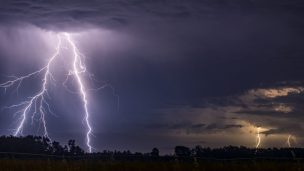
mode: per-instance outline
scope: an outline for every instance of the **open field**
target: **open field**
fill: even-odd
[[[304,162],[286,161],[220,161],[206,161],[197,163],[193,162],[108,162],[92,160],[67,161],[65,160],[26,160],[4,159],[0,159],[0,167],[1,171],[196,171],[200,170],[205,171],[222,171],[220,170],[229,171],[257,171],[261,170],[266,171],[274,171],[278,170],[283,171],[300,171],[304,170]]]

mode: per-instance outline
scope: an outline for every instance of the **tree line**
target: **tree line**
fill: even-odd
[[[45,137],[37,136],[16,137],[12,136],[0,136],[0,157],[5,158],[11,157],[16,158],[52,158],[56,157],[70,159],[88,159],[130,161],[140,161],[144,160],[155,161],[173,161],[180,160],[187,161],[213,159],[239,159],[243,158],[250,159],[260,158],[279,159],[287,159],[304,158],[304,148],[275,148],[257,149],[244,147],[228,146],[220,148],[213,148],[198,146],[191,148],[183,146],[176,146],[174,149],[174,154],[168,155],[160,155],[160,151],[156,148],[152,148],[151,152],[146,153],[125,151],[113,151],[105,150],[101,152],[89,153],[85,153],[85,151],[76,144],[75,140],[69,140],[66,145],[61,145],[59,142],[53,141]]]

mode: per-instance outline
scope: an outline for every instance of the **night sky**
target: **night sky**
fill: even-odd
[[[94,151],[109,150],[126,150],[148,152],[154,147],[158,147],[162,153],[171,153],[175,145],[193,146],[198,145],[216,147],[228,145],[241,145],[252,147],[256,145],[257,128],[261,128],[261,147],[286,147],[288,135],[292,136],[291,145],[300,147],[304,145],[304,33],[304,1],[298,0],[142,0],[0,0],[0,83],[11,80],[12,75],[21,76],[37,70],[46,64],[56,46],[56,34],[66,32],[71,34],[81,52],[86,56],[85,63],[93,79],[86,77],[89,100],[90,119],[93,129],[92,143]],[[85,149],[85,125],[83,121],[83,110],[77,94],[67,91],[62,84],[66,75],[62,74],[68,64],[69,55],[63,55],[55,62],[54,73],[57,77],[55,85],[49,86],[50,96],[49,103],[54,114],[47,114],[46,119],[50,137],[65,144],[68,139],[74,139]],[[25,100],[40,89],[42,75],[38,75],[23,82],[18,91],[14,87],[6,90],[0,88],[0,135],[11,135],[21,119],[19,114],[14,114],[17,110],[4,108]],[[32,124],[29,118],[25,123],[24,135],[32,134],[41,135],[38,117]],[[71,91],[78,89],[71,79],[69,83]],[[104,85],[99,91],[92,90]]]

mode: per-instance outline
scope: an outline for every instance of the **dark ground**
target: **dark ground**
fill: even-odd
[[[220,171],[224,170],[227,171],[261,171],[273,170],[288,171],[300,171],[304,170],[304,162],[288,161],[255,161],[251,160],[245,161],[217,161],[193,162],[115,162],[93,161],[83,160],[77,161],[55,160],[24,160],[4,159],[0,160],[0,165],[1,171],[113,171],[171,171],[194,171],[198,170],[207,171]]]

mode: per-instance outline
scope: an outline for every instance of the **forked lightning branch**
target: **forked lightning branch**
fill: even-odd
[[[89,152],[92,152],[91,142],[90,138],[92,134],[92,128],[90,122],[90,115],[88,107],[87,89],[85,86],[83,77],[87,72],[83,59],[84,56],[80,52],[75,43],[71,37],[70,33],[61,33],[57,35],[58,40],[56,48],[54,53],[48,60],[47,64],[38,70],[23,76],[18,77],[14,77],[10,80],[1,84],[0,83],[0,87],[6,90],[15,86],[17,86],[18,90],[24,80],[42,74],[43,76],[41,85],[40,90],[26,100],[14,105],[9,106],[8,108],[15,108],[17,109],[22,108],[15,113],[19,116],[18,124],[14,131],[14,136],[23,135],[23,130],[26,124],[28,119],[31,119],[33,123],[33,120],[37,115],[40,121],[43,126],[43,132],[44,136],[50,138],[48,132],[47,126],[47,122],[45,118],[46,115],[52,113],[50,106],[48,102],[49,97],[48,88],[51,82],[55,80],[54,76],[52,72],[51,68],[54,63],[55,59],[59,57],[62,49],[64,48],[68,48],[72,51],[73,59],[70,64],[71,67],[68,76],[72,76],[75,78],[82,103],[83,111],[84,111],[83,115],[86,126],[86,143]],[[69,45],[67,47],[62,44],[63,41]]]

